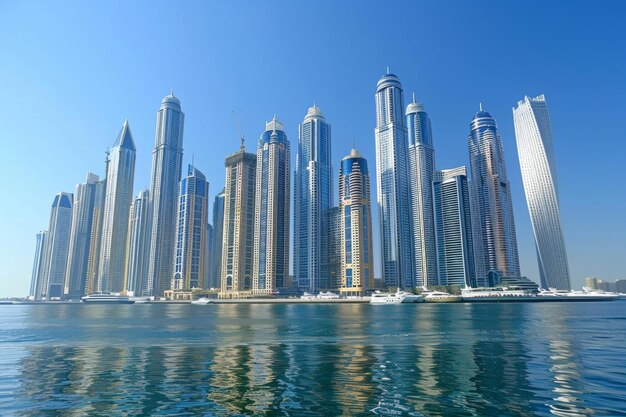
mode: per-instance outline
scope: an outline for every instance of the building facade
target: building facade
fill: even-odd
[[[214,200],[213,207],[212,222],[213,220],[213,250],[211,272],[211,278],[209,284],[209,288],[220,288],[221,286],[222,249],[224,224],[225,189],[223,188],[221,192],[216,195]]]
[[[126,274],[126,248],[130,207],[133,199],[133,190],[136,149],[128,121],[126,120],[109,155],[110,159],[107,170],[106,187],[102,223],[102,227],[96,291],[101,292],[124,292],[124,278]]]
[[[413,102],[408,105],[406,111],[409,147],[409,181],[411,189],[414,250],[414,261],[416,286],[438,285],[437,267],[437,257],[435,237],[435,228],[433,214],[433,190],[432,186],[435,167],[434,152],[430,119],[421,103],[416,103],[414,98]]]
[[[513,109],[514,122],[517,146],[525,194],[534,233],[541,285],[544,288],[571,289],[571,284],[567,257],[561,222],[552,132],[549,114],[545,97],[541,95],[534,98],[526,97],[518,102],[518,107]]]
[[[44,298],[49,299],[60,299],[63,294],[66,273],[72,221],[73,194],[62,192],[56,195],[52,205],[49,225],[47,242],[43,264],[44,269],[42,287],[39,292],[40,296],[38,299]]]
[[[91,242],[94,206],[97,184],[99,181],[99,177],[92,173],[88,173],[85,183],[76,185],[73,204],[73,219],[71,228],[67,269],[64,288],[64,297],[71,299],[78,299],[84,295],[86,290],[88,262],[89,258],[89,250]]]
[[[250,296],[252,287],[255,208],[256,171],[257,158],[255,154],[246,153],[242,143],[241,149],[225,159],[226,172],[222,250],[221,285],[220,298],[236,298]]]
[[[151,225],[147,286],[155,296],[162,296],[166,290],[170,287],[173,270],[173,260],[176,235],[176,213],[178,201],[178,189],[181,178],[183,151],[183,136],[184,118],[179,99],[172,94],[163,98],[157,115],[155,139],[155,145],[153,151],[150,191],[152,220]]]
[[[471,172],[470,191],[475,263],[477,286],[492,286],[498,284],[503,276],[512,277],[521,277],[520,270],[510,185],[508,180],[502,140],[497,127],[496,120],[487,112],[483,110],[481,105],[480,110],[474,117],[470,124],[470,132],[468,138],[469,155]]]
[[[434,219],[438,268],[438,285],[457,285],[463,288],[467,286],[475,288],[477,285],[475,272],[469,191],[465,166],[452,169],[436,171],[434,176],[433,185]]]
[[[254,255],[252,291],[255,294],[267,295],[275,293],[277,289],[284,287],[289,274],[290,176],[290,144],[285,132],[283,124],[274,116],[273,120],[266,124],[266,130],[262,133],[258,143],[257,155],[256,192],[254,231]]]
[[[148,189],[143,189],[136,195],[130,208],[128,234],[127,255],[126,282],[125,287],[129,295],[138,296],[149,296],[151,292],[147,286],[148,261],[151,213],[150,212],[151,207]]]
[[[392,74],[387,74],[378,81],[376,92],[376,126],[375,130],[377,190],[381,244],[382,277],[385,285],[390,287],[411,288],[415,286],[413,259],[413,244],[408,162],[408,142],[403,103],[403,91],[398,77]]]
[[[85,294],[91,294],[97,290],[99,266],[100,252],[102,240],[102,226],[104,214],[104,208],[106,196],[106,177],[108,176],[109,156],[108,150],[105,162],[105,178],[95,184],[95,192],[92,223],[90,244],[88,258],[87,272]]]
[[[328,255],[328,225],[323,216],[324,211],[333,206],[332,158],[331,153],[331,127],[327,122],[320,109],[315,106],[309,108],[303,122],[299,127],[298,147],[297,151],[294,186],[294,273],[297,284],[300,289],[315,293],[321,289],[329,288],[329,279],[330,271],[323,269],[323,258]]]
[[[175,290],[187,290],[195,288],[205,289],[205,281],[207,250],[208,204],[209,185],[204,174],[193,166],[189,164],[187,176],[181,180],[179,190],[179,201],[177,213],[177,223],[176,243],[174,255],[174,273],[172,279],[171,288]]]
[[[341,217],[341,280],[339,288],[341,294],[352,296],[363,296],[366,290],[374,288],[373,248],[369,174],[367,161],[356,149],[352,149],[349,155],[342,159],[339,177],[339,197]]]
[[[48,231],[39,231],[36,236],[36,245],[31,276],[31,284],[29,294],[29,299],[33,300],[36,299],[41,300],[41,291],[43,287],[42,280],[43,282],[43,274],[44,270],[43,263],[45,257],[45,253]]]

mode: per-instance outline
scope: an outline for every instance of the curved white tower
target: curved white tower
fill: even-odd
[[[407,106],[406,111],[408,138],[409,181],[411,189],[415,272],[417,286],[439,285],[437,267],[437,258],[435,232],[433,212],[433,181],[435,169],[434,152],[430,119],[424,108],[423,104],[417,103],[414,96],[413,101]]]
[[[541,283],[544,288],[571,289],[566,250],[561,226],[555,162],[551,128],[549,115],[544,95],[533,98],[526,97],[518,102],[518,107],[513,109],[515,132],[523,183],[535,239]]]
[[[385,74],[377,83],[376,96],[376,126],[375,130],[376,156],[377,196],[379,210],[379,220],[381,247],[382,276],[385,286],[391,287],[410,288],[415,286],[415,271],[413,265],[413,245],[408,160],[408,134],[403,111],[403,92],[400,81],[395,74]]]
[[[146,290],[156,296],[162,296],[165,290],[169,289],[173,270],[173,260],[176,234],[176,217],[178,201],[178,189],[182,171],[184,114],[181,109],[180,100],[172,94],[163,98],[157,117],[155,140],[155,145],[153,150],[152,169],[150,188],[151,210],[151,228],[148,267],[147,286]]]

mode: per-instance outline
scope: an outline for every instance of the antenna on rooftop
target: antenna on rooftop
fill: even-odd
[[[240,149],[243,151],[244,150],[245,136],[242,132],[241,130],[234,111],[233,109],[232,113],[235,126],[236,127],[240,137],[241,145]]]

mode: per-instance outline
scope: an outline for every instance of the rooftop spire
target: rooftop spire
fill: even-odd
[[[413,101],[411,102],[416,103],[415,94],[416,93],[412,92],[412,99]]]
[[[483,109],[482,102],[479,102],[479,109],[482,113]]]
[[[389,74],[390,74],[390,69],[388,65],[386,68],[386,73]]]

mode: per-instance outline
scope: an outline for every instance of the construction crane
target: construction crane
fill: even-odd
[[[240,137],[241,144],[241,148],[242,152],[244,150],[245,136],[242,132],[241,130],[234,111],[233,109],[232,113],[235,126],[236,127]]]

